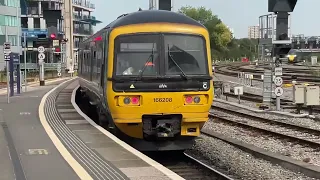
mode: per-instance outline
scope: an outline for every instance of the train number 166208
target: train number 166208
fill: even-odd
[[[172,98],[154,98],[154,102],[172,102]]]

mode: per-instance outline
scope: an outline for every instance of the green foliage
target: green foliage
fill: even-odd
[[[212,11],[203,7],[196,8],[191,6],[187,6],[180,9],[179,8],[179,12],[185,14],[185,15],[194,19],[204,25],[208,29],[212,51],[212,59],[241,59],[241,57],[248,57],[251,59],[257,57],[258,41],[253,39],[253,40],[245,38],[243,39],[234,39],[228,27],[219,19],[217,15],[214,15]]]

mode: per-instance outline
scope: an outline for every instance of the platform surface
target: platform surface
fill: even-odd
[[[15,179],[22,180],[70,180],[83,179],[87,180],[96,179],[116,179],[123,180],[127,179],[140,180],[151,180],[183,179],[176,174],[127,145],[105,130],[91,122],[79,113],[79,109],[75,108],[72,99],[74,93],[74,89],[78,86],[78,80],[73,80],[66,83],[57,82],[41,87],[30,87],[26,93],[10,98],[9,105],[5,95],[0,96],[0,159],[1,163],[0,168],[0,180],[11,180]]]
[[[31,180],[62,180],[66,179],[70,180],[79,179],[73,170],[66,162],[57,150],[50,139],[39,121],[38,108],[43,95],[62,82],[57,82],[46,86],[29,88],[27,92],[22,94],[22,95],[10,98],[10,104],[7,104],[6,96],[4,95],[0,96],[0,122],[2,121],[7,125],[7,129],[12,139],[3,138],[4,130],[5,128],[0,129],[0,159],[1,163],[0,168],[0,180],[11,180],[15,179],[14,176],[20,180],[28,179]],[[9,150],[12,161],[9,157],[8,148]]]
[[[75,108],[71,100],[75,95],[74,89],[79,86],[78,79],[74,81],[63,85],[49,95],[44,109],[46,116],[46,120],[62,143],[74,158],[93,179],[114,179],[155,180],[182,179],[181,177],[159,164],[135,150],[131,147],[127,145],[96,124],[91,120],[86,119],[83,115],[79,114],[79,109]],[[84,170],[78,171],[76,167],[76,171],[81,172]],[[53,110],[55,106],[56,110]]]

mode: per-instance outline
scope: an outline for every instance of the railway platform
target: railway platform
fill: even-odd
[[[175,173],[131,147],[98,125],[83,113],[75,102],[75,97],[76,91],[79,86],[77,78],[73,78],[63,82],[57,82],[43,87],[29,88],[29,92],[21,94],[20,96],[11,98],[10,104],[6,104],[6,96],[0,96],[0,120],[2,127],[0,130],[0,158],[1,162],[0,169],[0,179],[9,180],[15,179],[50,180],[54,180],[59,179],[63,180],[82,179],[86,180],[95,179],[110,179],[114,180],[131,179],[148,180],[183,179]]]
[[[24,180],[28,179],[41,180],[46,179],[50,180],[57,179],[79,179],[68,165],[57,150],[47,135],[39,121],[38,110],[41,99],[47,92],[61,82],[61,80],[46,86],[29,88],[27,92],[23,93],[19,96],[10,97],[10,103],[7,105],[6,96],[0,96],[0,120],[1,124],[0,131],[0,159],[1,163],[0,168],[0,180],[11,180],[15,179]]]

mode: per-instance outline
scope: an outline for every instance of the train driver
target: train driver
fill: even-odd
[[[117,73],[122,72],[122,75],[132,75],[134,70],[132,66],[131,68],[129,62],[122,58],[120,58],[119,54],[117,57]]]

